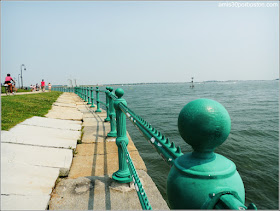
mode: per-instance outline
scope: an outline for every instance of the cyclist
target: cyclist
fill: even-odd
[[[12,80],[15,84],[15,82],[11,76],[9,75],[11,74],[7,74],[7,75],[5,79],[5,84],[8,84],[10,92],[13,94],[14,94],[13,90],[14,86],[14,84],[13,86],[11,82]]]

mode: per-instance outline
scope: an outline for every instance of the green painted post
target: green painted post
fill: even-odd
[[[116,125],[116,121],[115,119],[116,115],[113,103],[112,94],[113,89],[114,88],[110,87],[108,89],[110,93],[108,93],[109,101],[109,109],[110,125],[111,131],[106,135],[109,137],[115,137],[117,136]]]
[[[97,108],[95,112],[101,112],[100,105],[99,92],[99,88],[100,87],[96,86],[96,100]]]
[[[91,104],[90,99],[90,87],[87,87],[87,91],[88,103],[86,104],[90,105]]]
[[[84,86],[83,89],[83,97],[84,103],[86,98],[85,88]]]
[[[115,92],[118,98],[119,99],[116,99],[114,103],[114,107],[116,111],[117,132],[116,145],[117,143],[118,151],[119,165],[119,169],[117,172],[113,173],[112,178],[116,181],[120,183],[128,183],[132,181],[132,177],[128,168],[124,152],[122,149],[121,144],[123,141],[127,147],[129,141],[127,136],[126,133],[126,117],[124,113],[121,110],[119,106],[120,103],[127,105],[126,101],[122,98],[124,92],[121,88],[117,88]]]
[[[87,87],[85,87],[85,100],[83,101],[87,102],[88,100],[87,95],[88,97],[87,91]]]
[[[110,92],[108,89],[110,87],[106,87],[106,92],[105,90],[106,98],[106,107],[107,117],[103,120],[106,122],[110,121],[109,112],[109,96],[108,96]]]
[[[86,101],[86,91],[84,86],[83,88],[83,99],[85,103]]]
[[[91,106],[89,107],[95,107],[94,102],[93,88],[92,86],[91,89]]]
[[[245,209],[244,203],[245,199],[245,192],[243,183],[234,163],[220,154],[214,153],[214,149],[223,143],[227,138],[230,132],[231,126],[231,122],[230,117],[226,109],[219,103],[213,100],[205,99],[197,99],[184,106],[179,115],[178,120],[178,125],[179,133],[186,143],[190,144],[195,151],[187,153],[177,158],[174,162],[167,179],[167,192],[169,203],[172,209],[206,209],[225,208]],[[230,207],[225,205],[230,203]],[[227,197],[221,197],[225,195]]]

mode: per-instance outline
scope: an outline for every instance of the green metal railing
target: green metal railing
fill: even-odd
[[[126,157],[126,161],[131,175],[135,186],[136,191],[139,198],[139,200],[144,211],[145,210],[152,210],[152,208],[150,204],[144,189],[142,185],[138,175],[131,158],[126,146],[124,142],[121,142],[121,146],[123,151],[124,151]]]
[[[154,128],[147,122],[139,116],[134,113],[131,109],[122,104],[120,104],[120,109],[125,113],[128,118],[140,131],[149,142],[154,146],[157,151],[169,165],[173,165],[174,160],[183,154],[181,151],[180,147],[176,148],[174,142],[170,143],[169,139],[167,138]]]
[[[122,183],[127,183],[133,181],[143,210],[148,210],[152,209],[148,199],[127,149],[128,141],[126,133],[126,117],[134,124],[148,141],[171,167],[167,182],[167,192],[169,204],[172,209],[234,209],[238,210],[251,209],[257,209],[253,202],[247,207],[244,205],[245,201],[245,192],[243,183],[237,171],[234,163],[226,158],[214,152],[214,149],[223,143],[227,138],[229,134],[231,126],[230,118],[228,113],[222,105],[215,101],[207,99],[199,99],[191,102],[184,106],[179,115],[178,122],[178,127],[180,134],[186,143],[190,144],[195,151],[183,154],[180,147],[178,147],[150,124],[138,115],[133,112],[127,105],[126,101],[122,98],[124,91],[119,88],[113,93],[113,87],[106,87],[106,91],[98,88],[80,86],[75,88],[55,87],[54,90],[65,92],[74,92],[88,104],[92,108],[96,108],[95,112],[101,112],[100,105],[104,106],[106,110],[107,116],[103,121],[110,121],[110,127],[111,131],[106,135],[109,137],[116,137],[116,144],[118,148],[119,166],[119,170],[112,175],[113,180]],[[100,92],[106,94],[106,102],[102,102],[99,97]],[[94,90],[96,93],[96,98],[94,98]]]

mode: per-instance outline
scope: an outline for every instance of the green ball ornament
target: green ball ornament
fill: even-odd
[[[117,88],[115,91],[116,96],[119,98],[121,98],[124,94],[124,90],[121,88]]]
[[[227,138],[230,132],[231,126],[231,120],[229,115],[227,111],[224,106],[214,100],[206,99],[201,98],[193,101],[184,106],[179,115],[178,120],[178,126],[179,132],[181,136],[185,141],[193,147],[194,151],[201,152],[213,152],[215,148],[223,143]]]

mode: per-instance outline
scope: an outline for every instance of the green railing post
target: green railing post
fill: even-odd
[[[106,92],[105,90],[106,98],[106,107],[107,117],[103,120],[106,122],[110,121],[109,112],[109,96],[108,96],[110,92],[108,89],[110,87],[106,87]]]
[[[100,87],[96,86],[96,103],[97,101],[96,105],[97,103],[97,108],[95,112],[101,112],[100,108],[100,104],[99,93],[99,88]]]
[[[226,109],[219,103],[213,100],[205,99],[197,99],[184,106],[179,115],[178,120],[178,125],[179,133],[186,143],[190,144],[195,151],[187,153],[177,158],[174,163],[169,173],[167,181],[167,194],[169,203],[172,209],[238,209],[236,210],[246,209],[244,204],[245,200],[245,192],[243,183],[234,163],[230,160],[220,154],[214,153],[214,149],[223,143],[227,138],[230,132],[231,126],[231,122],[230,117]],[[248,208],[252,208],[256,207],[251,204]]]
[[[86,104],[90,105],[91,104],[90,99],[90,89],[89,91],[90,87],[87,87],[87,93],[88,103]]]
[[[116,99],[114,103],[114,107],[116,111],[117,132],[116,145],[117,143],[118,148],[119,168],[118,172],[113,173],[112,178],[118,182],[121,183],[128,183],[132,181],[132,178],[126,162],[126,158],[123,150],[120,143],[124,142],[127,147],[129,141],[127,136],[126,133],[126,117],[124,113],[121,110],[119,106],[120,103],[127,105],[126,101],[125,100],[121,98],[123,96],[124,92],[121,88],[118,88],[115,92],[118,98],[119,99]]]
[[[85,100],[83,101],[88,102],[87,93],[87,87],[85,87]]]
[[[86,91],[84,86],[83,88],[83,99],[85,103],[86,101]]]
[[[94,102],[93,88],[92,86],[90,92],[91,90],[91,106],[89,107],[95,107]]]
[[[108,92],[109,102],[109,109],[110,125],[111,131],[106,135],[109,137],[116,137],[117,135],[116,126],[116,122],[115,118],[116,116],[114,107],[113,103],[112,94],[113,89],[114,88],[110,87],[107,89],[111,92],[109,94]]]

